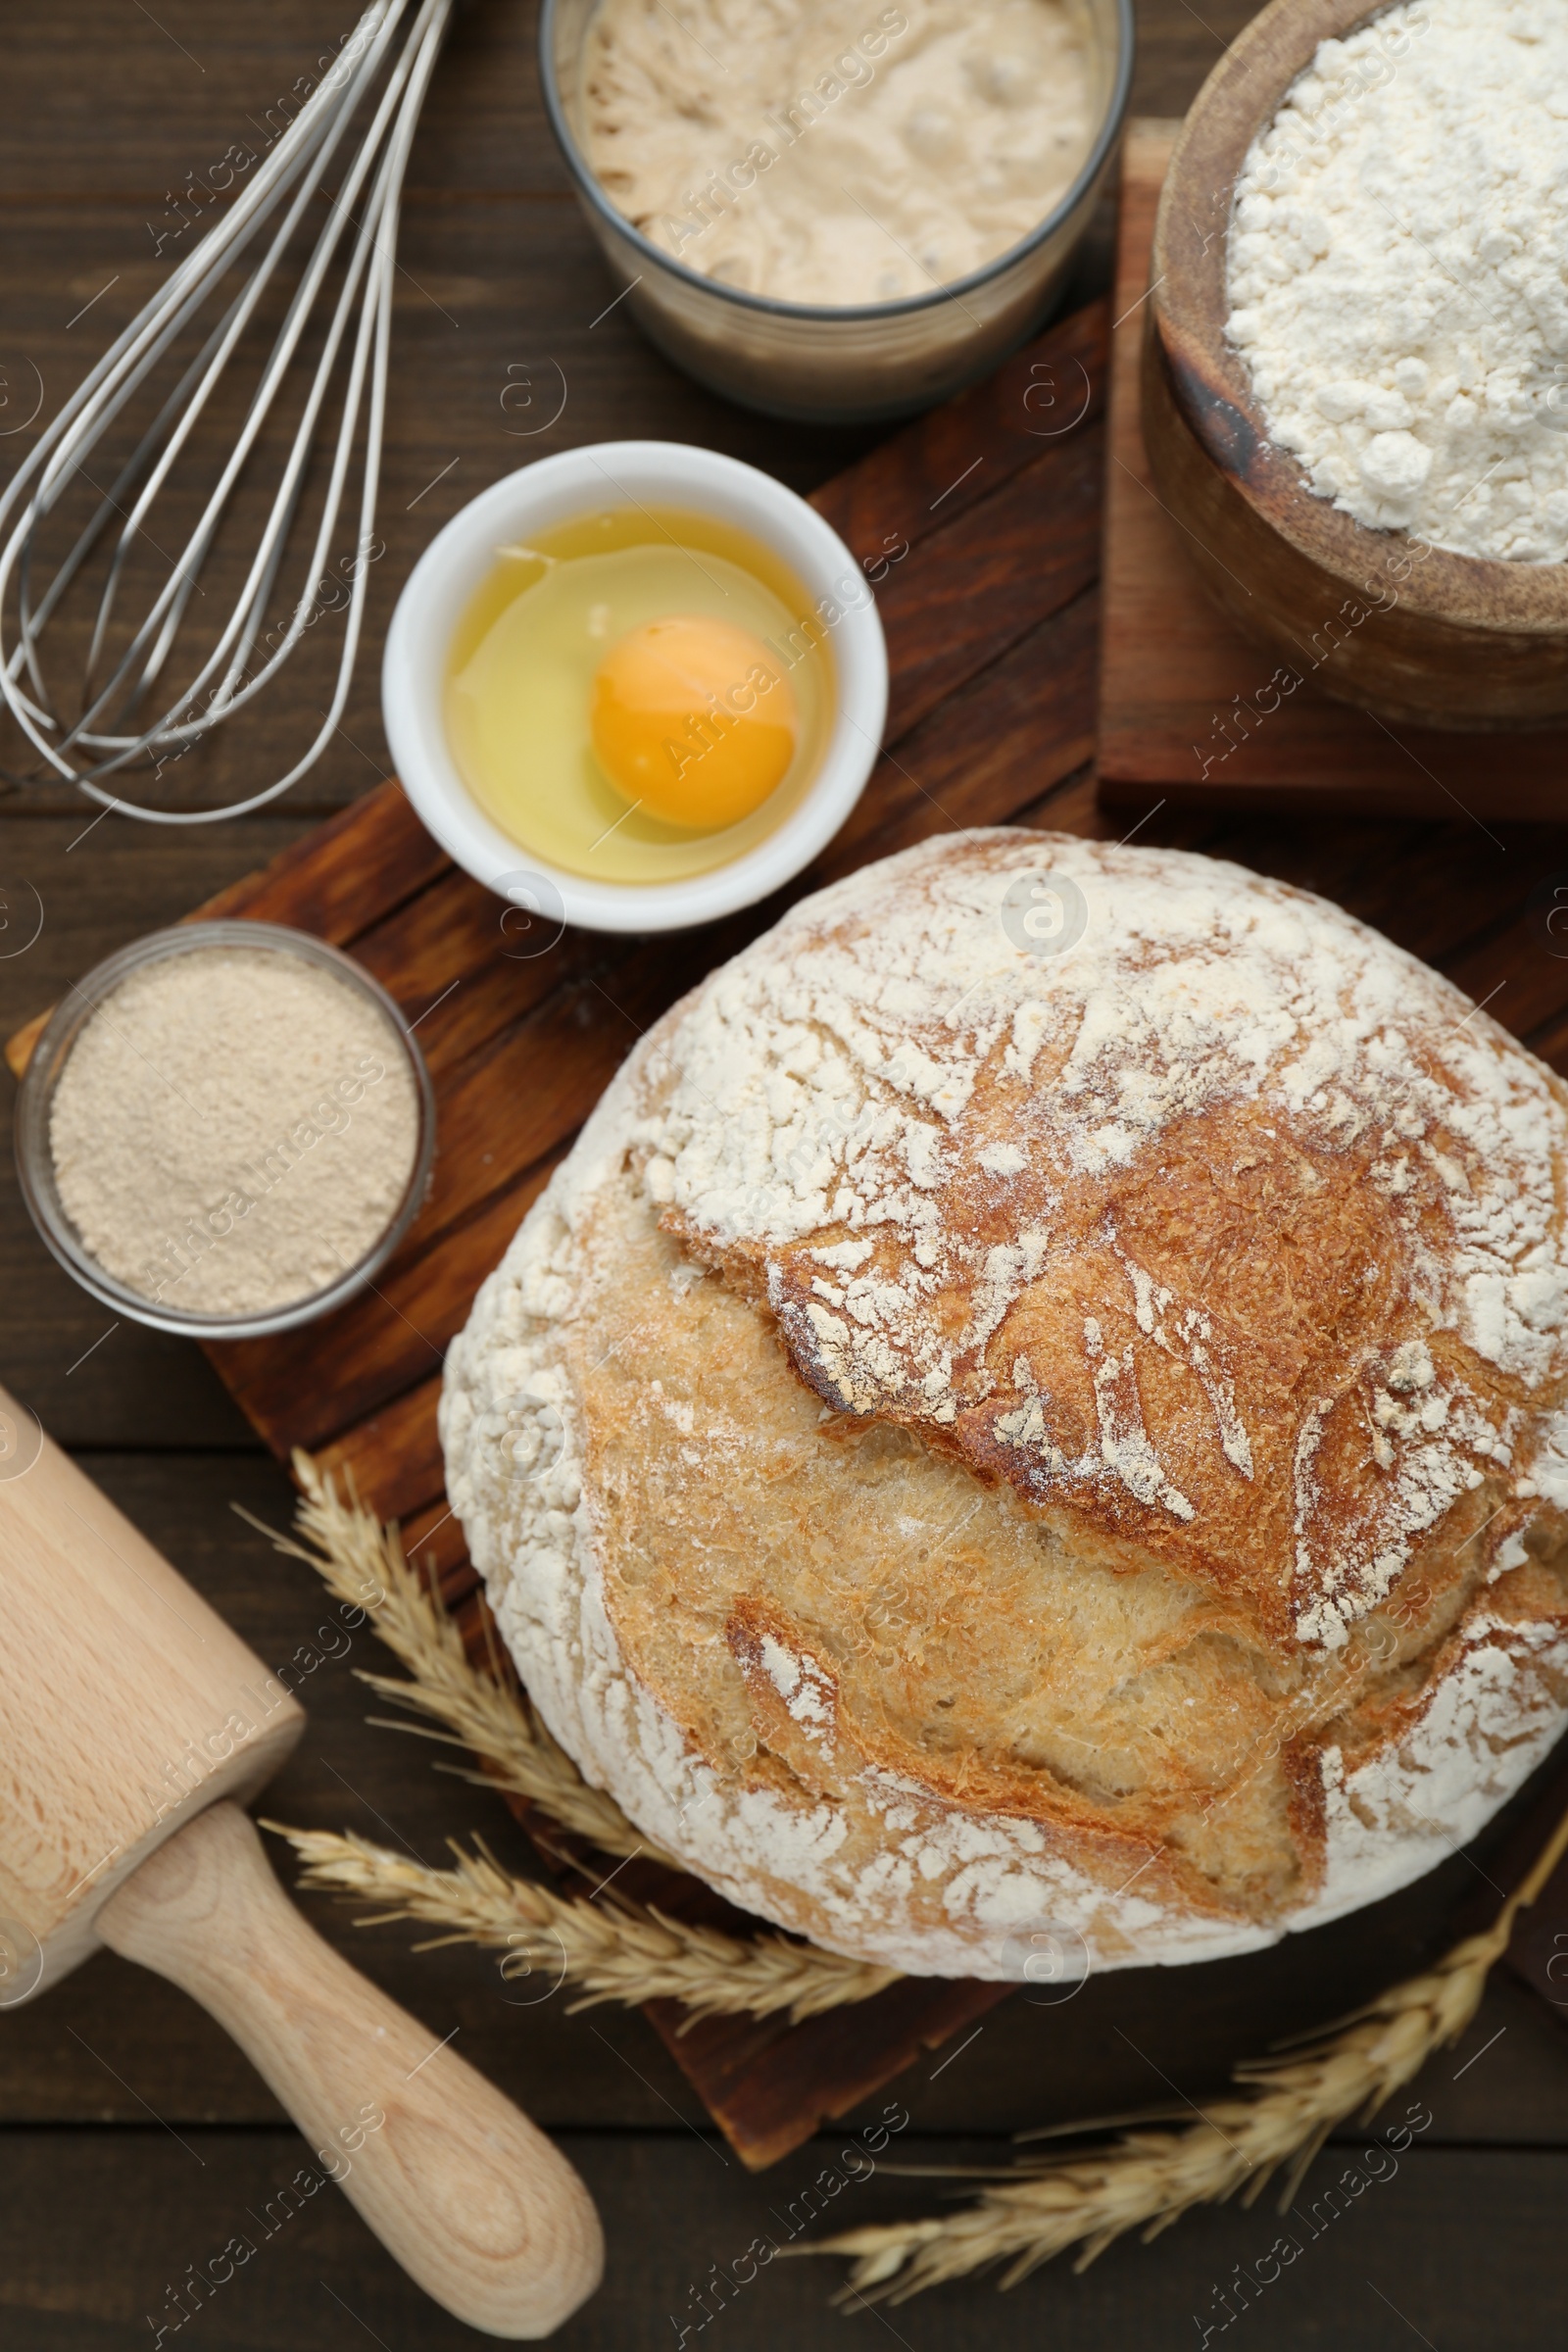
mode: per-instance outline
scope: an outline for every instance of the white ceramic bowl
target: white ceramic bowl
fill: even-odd
[[[885,722],[888,685],[886,647],[872,593],[860,566],[835,531],[798,495],[751,466],[698,447],[652,440],[597,444],[545,458],[494,484],[450,520],[417,563],[397,604],[385,650],[382,684],[385,728],[398,774],[420,818],[453,858],[476,879],[542,920],[609,932],[656,932],[702,924],[762,899],[808,865],[844,824],[874,766]],[[597,883],[535,858],[487,817],[463,781],[446,739],[442,706],[448,649],[459,618],[504,545],[580,515],[632,503],[685,507],[748,531],[792,567],[829,622],[826,646],[834,670],[834,719],[817,773],[792,813],[760,845],[725,865],[680,881],[649,885]]]

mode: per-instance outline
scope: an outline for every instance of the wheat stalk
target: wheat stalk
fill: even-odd
[[[456,1868],[433,1870],[352,1835],[286,1829],[268,1823],[290,1840],[307,1869],[301,1885],[375,1901],[386,1907],[355,1923],[365,1927],[411,1919],[438,1924],[451,1932],[415,1948],[462,1941],[506,1948],[505,1977],[553,1976],[585,1988],[574,2010],[613,1999],[634,2006],[653,1999],[678,2000],[692,2012],[687,2024],[716,2013],[763,2016],[787,2010],[793,2022],[875,1993],[897,1979],[898,1971],[852,1961],[770,1934],[745,1940],[707,1927],[688,1925],[610,1892],[590,1899],[564,1897],[545,1885],[510,1876],[477,1838],[473,1855],[452,1842]]]
[[[487,1768],[479,1780],[538,1805],[564,1828],[617,1858],[640,1854],[677,1867],[633,1827],[610,1794],[591,1788],[551,1735],[514,1680],[477,1673],[467,1658],[461,1633],[439,1600],[408,1563],[396,1522],[381,1523],[350,1488],[346,1497],[304,1450],[295,1450],[292,1466],[303,1496],[296,1519],[302,1542],[280,1535],[241,1510],[282,1552],[310,1564],[336,1598],[368,1612],[377,1634],[413,1677],[409,1683],[363,1671],[359,1678],[388,1702],[444,1726],[442,1734],[403,1722],[385,1727],[438,1739],[475,1753]]]
[[[1242,2094],[1211,2103],[1183,2131],[1130,2130],[1100,2151],[1017,2162],[968,2205],[946,2216],[865,2228],[783,2251],[849,2256],[855,2264],[840,2300],[897,2300],[1001,2263],[1004,2287],[1075,2245],[1079,2271],[1130,2229],[1152,2239],[1192,2207],[1235,2197],[1250,2205],[1284,2167],[1283,2210],[1333,2128],[1358,2112],[1367,2120],[1471,2021],[1520,1910],[1533,1902],[1568,1846],[1568,1815],[1489,1931],[1461,1941],[1431,1970],[1394,1986],[1306,2048],[1235,2069]],[[874,1995],[899,1975],[766,1934],[748,1940],[676,1921],[605,1888],[588,1900],[509,1876],[482,1845],[436,1872],[354,1837],[283,1829],[306,1865],[305,1883],[385,1905],[359,1925],[416,1919],[448,1930],[430,1943],[458,1940],[507,1948],[503,1974],[551,1973],[583,1988],[577,2006],[673,1997],[693,2013],[808,2016]],[[302,1543],[262,1528],[279,1549],[311,1564],[336,1597],[365,1611],[413,1680],[362,1675],[382,1696],[445,1728],[396,1725],[472,1750],[488,1769],[480,1778],[524,1797],[605,1853],[666,1860],[640,1836],[607,1793],[590,1788],[513,1682],[475,1671],[446,1611],[407,1563],[396,1523],[384,1524],[297,1452]]]
[[[1146,2243],[1198,2204],[1224,2202],[1239,2191],[1250,2205],[1281,2168],[1287,2168],[1280,2210],[1288,2209],[1309,2165],[1334,2127],[1358,2113],[1365,2122],[1444,2044],[1454,2042],[1476,2012],[1492,1966],[1507,1945],[1517,1914],[1534,1901],[1568,1847],[1567,1814],[1521,1886],[1506,1901],[1491,1929],[1457,1943],[1433,1969],[1393,1986],[1304,2049],[1237,2067],[1234,2078],[1248,2093],[1199,2109],[1199,2122],[1181,2131],[1130,2131],[1101,2152],[1019,2162],[966,2207],[947,2216],[863,2228],[783,2252],[849,2255],[856,2263],[839,2300],[906,2300],[920,2290],[1006,2262],[1001,2284],[1008,2287],[1051,2257],[1078,2245],[1078,2272],[1124,2232],[1141,2225]]]
[[[454,1846],[456,1869],[433,1871],[353,1837],[267,1826],[289,1838],[308,1866],[305,1882],[388,1905],[361,1926],[407,1918],[446,1926],[451,1935],[434,1939],[507,1946],[503,1972],[518,1976],[543,1968],[585,1987],[583,2003],[673,1998],[702,2015],[789,2013],[793,2021],[874,1996],[901,1974],[766,1933],[748,1940],[680,1922],[629,1900],[568,1897],[505,1872],[479,1843],[472,1857]],[[277,1533],[241,1511],[282,1552],[310,1564],[336,1598],[363,1610],[413,1679],[407,1682],[361,1671],[360,1678],[384,1698],[444,1728],[388,1724],[472,1751],[487,1769],[464,1777],[520,1795],[603,1853],[681,1868],[636,1830],[608,1793],[590,1788],[497,1656],[488,1676],[470,1664],[461,1634],[437,1596],[408,1563],[396,1522],[381,1523],[349,1487],[346,1496],[304,1451],[296,1451],[292,1465],[303,1496],[296,1518],[301,1541]]]

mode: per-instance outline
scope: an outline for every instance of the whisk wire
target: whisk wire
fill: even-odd
[[[363,626],[384,428],[401,190],[416,127],[451,14],[452,0],[421,0],[334,195],[318,180],[382,68],[412,0],[372,0],[335,61],[239,196],[94,366],[0,496],[0,525],[15,517],[0,554],[0,694],[48,767],[104,807],[152,823],[211,823],[264,807],[289,789],[318,758],[343,714]],[[97,780],[150,755],[161,768],[264,691],[317,616],[327,563],[364,417],[356,554],[342,567],[349,589],[336,679],[319,733],[285,775],[236,805],[193,810],[150,809],[105,789]],[[205,564],[299,352],[330,269],[348,237],[343,272],[295,429],[239,592],[195,672],[149,725],[143,706],[170,662]],[[290,299],[218,480],[176,557],[159,548],[148,524],[307,211],[320,192],[329,214]],[[93,449],[282,206],[283,214],[262,253],[105,491],[87,470]],[[67,724],[47,688],[39,645],[44,629],[119,517],[93,620],[77,715]],[[328,395],[347,342],[350,351],[332,456],[303,585],[278,641],[253,675],[250,667],[295,529]],[[144,537],[171,568],[140,624],[102,677],[130,555]],[[98,496],[98,505],[35,600],[36,532],[78,475]],[[3,638],[3,599],[17,577],[19,637],[8,653]]]
[[[343,216],[334,213],[293,296],[225,466],[165,586],[107,684],[60,749],[78,741],[135,756],[143,737],[90,736],[85,729],[133,666],[146,644],[156,639],[141,677],[149,682],[163,665],[196,570],[204,560],[236,485],[274,402],[343,231]],[[144,519],[205,407],[274,266],[316,189],[307,181],[274,238],[271,250],[253,276],[186,412],[124,522],[115,565]],[[290,492],[310,454],[310,437],[338,354],[344,323],[356,298],[368,256],[363,240],[353,254],[280,489],[264,534],[264,541],[292,503]],[[231,620],[195,679],[144,739],[168,741],[224,657],[243,623],[246,606],[265,567],[265,549],[253,564]],[[400,75],[384,98],[352,170],[352,184],[361,185],[404,77]],[[184,726],[186,736],[205,723],[200,717]],[[117,574],[112,566],[106,604]],[[357,394],[364,380],[359,374],[352,387]]]
[[[236,444],[204,513],[172,568],[171,576],[114,673],[59,749],[96,740],[104,748],[134,758],[143,737],[90,737],[86,731],[151,641],[153,649],[144,676],[155,674],[169,646],[189,590],[187,583],[203,560],[307,321],[314,299],[341,236],[341,224],[331,220],[294,295]],[[124,521],[99,616],[104,625],[120,566],[134,532],[145,528],[145,518],[203,412],[279,259],[313,198],[316,170],[328,159],[347,121],[341,108],[336,121],[327,120],[311,155],[295,159],[290,178],[302,182],[270,248],[234,304],[220,339],[184,413]],[[387,110],[384,100],[361,149],[357,169],[361,178],[383,128]],[[162,740],[203,681],[199,679],[155,728],[145,731],[147,740]],[[337,354],[332,342],[324,365],[329,368]],[[265,215],[259,214],[247,234],[254,234]],[[302,175],[306,160],[313,166],[309,177]],[[241,251],[247,239],[240,239],[231,252]],[[350,300],[359,276],[347,290]]]
[[[344,125],[358,90],[352,69],[356,50],[370,65],[375,35],[387,32],[388,0],[374,0],[333,70],[305,104],[250,185],[112,345],[47,430],[0,501],[0,520],[15,504],[32,474],[39,477],[24,520],[0,558],[0,589],[16,548],[28,558],[37,521],[53,508],[72,472],[81,468],[81,453],[95,444],[165,352],[208,299],[212,288],[305,171],[319,161],[330,134]],[[37,660],[36,631],[24,622],[21,649],[49,724],[55,724]],[[244,305],[248,290],[242,288],[234,308]],[[220,320],[217,332],[221,342],[227,321]],[[56,761],[62,773],[71,774],[69,763]]]
[[[142,359],[157,358],[208,297],[217,261],[248,238],[293,182],[338,106],[347,103],[352,85],[328,75],[311,96],[246,189],[113,342],[64,406],[0,497],[0,520],[4,520],[33,473],[43,471],[45,488],[63,461],[59,448],[84,410],[107,382]],[[379,19],[403,0],[374,0],[344,51],[340,64],[348,62],[371,19]],[[95,433],[118,413],[129,391],[112,403],[106,399],[94,416]],[[146,348],[157,337],[157,350]]]

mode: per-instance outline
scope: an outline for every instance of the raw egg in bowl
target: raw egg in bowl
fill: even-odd
[[[386,729],[400,776],[419,815],[455,859],[484,883],[544,916],[607,931],[654,931],[702,922],[762,898],[808,864],[845,821],[875,762],[886,713],[887,657],[869,581],[842,540],[804,501],[757,468],[687,445],[620,442],[550,457],[493,486],[445,526],[415,569],[395,612],[382,672]]]
[[[634,808],[680,829],[717,832],[749,816],[771,798],[796,758],[800,735],[796,696],[784,671],[769,661],[767,646],[741,626],[722,618],[673,614],[644,622],[615,643],[596,668],[589,731],[603,771]]]

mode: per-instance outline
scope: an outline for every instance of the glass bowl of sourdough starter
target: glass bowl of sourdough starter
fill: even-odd
[[[436,1140],[435,1094],[421,1054],[393,999],[354,959],[318,939],[283,926],[246,919],[185,923],[146,937],[110,957],[70,988],[39,1036],[20,1090],[15,1126],[16,1160],[23,1196],[45,1246],[81,1287],[113,1312],[156,1329],[209,1341],[257,1338],[324,1317],[368,1289],[408,1233],[428,1193]],[[63,1198],[52,1131],[61,1083],[78,1041],[99,1014],[113,1022],[113,994],[136,974],[214,950],[246,956],[276,956],[317,974],[328,974],[351,995],[359,1029],[410,1091],[398,1099],[412,1112],[412,1148],[406,1180],[387,1182],[388,1202],[366,1243],[333,1278],[247,1312],[212,1312],[187,1308],[177,1300],[180,1262],[195,1263],[207,1250],[221,1250],[241,1199],[284,1198],[292,1169],[312,1160],[318,1143],[346,1141],[371,1080],[353,1067],[313,1070],[301,1044],[298,1101],[264,1130],[232,1172],[204,1233],[194,1236],[167,1216],[167,1287],[142,1290],[112,1271],[88,1248]],[[177,1154],[182,1117],[199,1125],[210,1110],[185,1069],[160,1071],[127,1036],[123,1053],[150,1093],[176,1088],[185,1110],[172,1119],[170,1150]],[[400,1137],[410,1124],[399,1116]]]
[[[916,414],[992,370],[1041,323],[1060,291],[1112,162],[1128,101],[1134,51],[1133,0],[1066,0],[1088,61],[1094,132],[1081,166],[1062,195],[1021,240],[965,276],[902,299],[838,306],[778,299],[698,272],[640,231],[605,192],[589,161],[582,86],[586,41],[600,0],[543,0],[539,29],[540,76],[545,105],[590,227],[642,330],[677,366],[728,397],[768,414],[805,422],[866,423]]]

